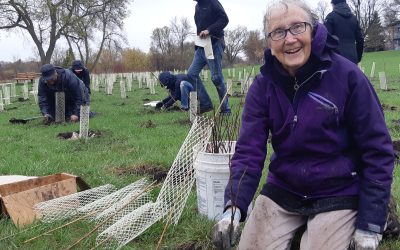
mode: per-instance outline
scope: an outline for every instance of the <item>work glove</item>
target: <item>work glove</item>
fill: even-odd
[[[377,250],[378,248],[379,243],[382,238],[382,235],[371,231],[367,231],[358,229],[356,229],[355,233],[354,233],[352,241],[350,245],[350,248],[356,250]]]
[[[212,239],[214,244],[218,249],[223,250],[230,250],[236,243],[238,239],[240,234],[239,223],[241,216],[240,210],[237,208],[228,208],[224,213],[221,220],[212,228]],[[234,213],[233,220],[232,219],[232,213]]]
[[[49,114],[45,114],[43,118],[43,123],[47,125],[48,124],[49,124],[54,121],[54,118]]]
[[[155,107],[157,109],[161,109],[163,106],[163,102],[158,102]]]

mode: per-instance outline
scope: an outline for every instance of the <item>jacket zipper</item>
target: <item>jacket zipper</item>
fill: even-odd
[[[336,124],[339,125],[339,113],[338,108],[334,103],[322,96],[313,92],[309,92],[308,95],[314,100],[323,106],[329,109],[334,110],[336,120]]]
[[[303,82],[300,84],[299,85],[296,77],[294,77],[295,84],[294,85],[295,94],[294,92],[293,102],[293,105],[295,105],[295,102],[298,91],[302,86],[312,78],[315,74],[320,73],[320,71],[316,71],[318,72],[315,72]],[[293,107],[294,112],[294,116],[292,124],[292,128],[293,130],[298,121],[297,110],[297,104],[295,109],[295,107]]]

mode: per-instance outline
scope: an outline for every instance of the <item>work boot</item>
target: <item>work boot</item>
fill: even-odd
[[[200,114],[202,114],[213,110],[213,106],[204,107],[200,106]]]
[[[183,111],[187,111],[191,108],[188,107],[185,107],[181,106],[181,110]]]

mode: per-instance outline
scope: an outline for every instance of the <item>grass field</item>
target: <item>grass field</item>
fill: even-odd
[[[93,187],[110,183],[120,188],[144,176],[143,174],[135,174],[135,169],[159,169],[167,172],[190,128],[188,113],[177,111],[170,112],[156,111],[142,105],[147,100],[160,100],[168,95],[158,86],[156,95],[150,95],[148,89],[138,89],[135,81],[133,92],[128,92],[128,99],[120,99],[118,84],[115,84],[114,95],[105,95],[103,88],[98,92],[92,92],[92,110],[98,112],[97,116],[90,120],[90,130],[101,131],[101,136],[84,141],[68,141],[57,138],[57,133],[79,131],[79,124],[43,125],[39,119],[24,125],[13,125],[7,121],[12,117],[20,118],[39,115],[39,109],[32,99],[26,103],[13,100],[13,104],[6,107],[6,111],[0,114],[0,175],[13,174],[39,176],[63,172],[79,175]],[[400,75],[399,70],[400,52],[388,51],[390,52],[366,53],[362,62],[366,75],[370,75],[372,62],[376,63],[375,77],[371,79],[385,108],[386,121],[394,140],[400,140],[400,125],[392,121],[400,119]],[[0,219],[0,239],[15,233],[16,235],[5,240],[0,240],[0,249],[64,249],[93,228],[94,224],[87,222],[78,223],[27,244],[22,242],[39,234],[47,229],[55,228],[58,224],[45,225],[38,223],[29,227],[24,231],[17,230],[10,220]],[[162,249],[212,249],[209,233],[214,223],[197,214],[196,192],[193,188],[179,224],[168,228],[163,241]],[[165,224],[160,221],[123,249],[155,249]],[[379,81],[377,76],[379,71],[386,71],[390,91],[379,90]],[[393,191],[396,198],[400,200],[400,173],[396,167]],[[91,249],[95,244],[95,234],[87,240],[82,242],[76,249]],[[385,241],[380,249],[400,249],[400,241]],[[216,90],[209,80],[206,85],[215,105],[217,101]],[[229,98],[233,108],[239,108],[240,98]],[[239,91],[240,87],[234,83],[234,91]],[[156,199],[157,190],[152,193]],[[259,72],[257,66],[254,72]],[[223,74],[228,75],[227,70]]]

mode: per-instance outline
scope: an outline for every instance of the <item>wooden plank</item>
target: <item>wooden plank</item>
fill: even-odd
[[[37,78],[41,76],[41,73],[31,72],[24,72],[22,73],[17,73],[14,79],[15,80],[18,82],[19,81],[23,81],[28,80],[32,81]]]
[[[36,176],[32,176],[14,175],[4,175],[0,176],[0,185],[3,185],[13,183],[30,179],[37,178]]]
[[[0,186],[0,196],[6,196],[11,194],[20,192],[31,189],[36,187],[41,186],[60,181],[71,178],[76,178],[76,176],[63,173],[59,173],[61,174],[57,174],[41,177],[40,177],[33,179],[21,181],[3,185]]]
[[[33,222],[38,216],[33,208],[34,205],[38,203],[67,195],[72,194],[77,192],[76,183],[76,179],[73,177],[69,177],[46,185],[42,185],[31,189],[20,192],[15,193],[2,197],[4,208],[5,206],[6,211],[16,226],[22,227]],[[49,179],[57,180],[57,178],[46,178]]]

